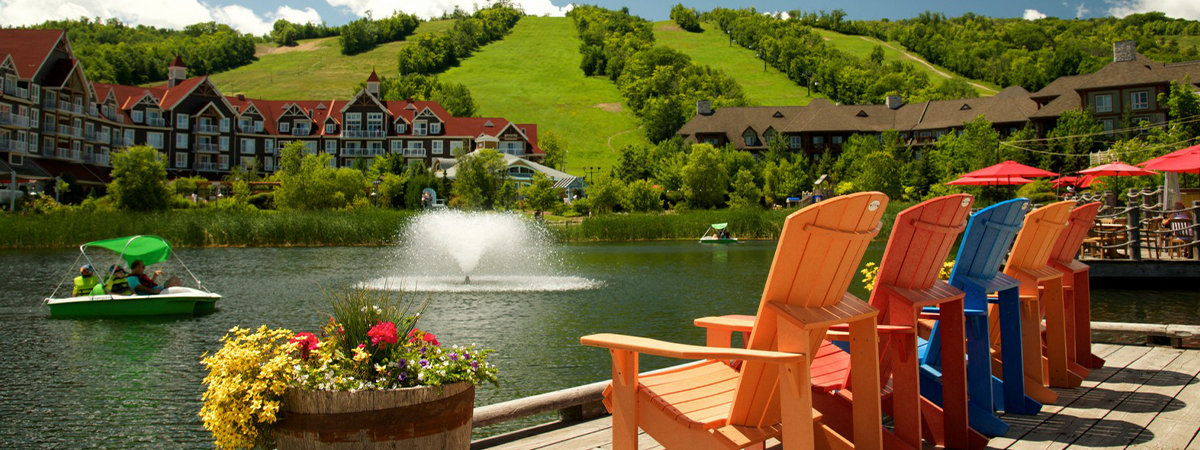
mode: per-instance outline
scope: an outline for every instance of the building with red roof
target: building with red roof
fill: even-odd
[[[180,54],[168,65],[168,80],[163,86],[143,87],[90,82],[62,30],[1,29],[0,34],[0,156],[0,184],[14,177],[22,181],[45,182],[59,176],[77,183],[101,187],[109,181],[111,151],[128,146],[146,145],[159,149],[172,176],[200,176],[216,180],[238,166],[271,174],[278,166],[280,149],[291,142],[300,142],[308,153],[326,152],[337,166],[350,166],[362,158],[369,165],[374,156],[399,154],[410,163],[422,162],[432,167],[441,159],[480,148],[493,148],[510,155],[537,161],[544,155],[537,145],[536,124],[516,124],[502,118],[461,118],[450,115],[438,102],[413,100],[385,101],[379,95],[379,76],[372,70],[365,87],[350,99],[302,100],[265,100],[222,94],[207,76],[187,77],[187,67]]]

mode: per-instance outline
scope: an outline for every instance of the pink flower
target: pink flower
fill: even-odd
[[[319,340],[314,334],[307,332],[302,332],[296,334],[293,338],[289,340],[289,343],[293,343],[298,344],[298,348],[300,349],[302,358],[307,358],[310,352],[317,349],[319,346]]]
[[[373,327],[367,333],[371,340],[371,344],[375,346],[382,346],[382,344],[396,344],[399,339],[394,323],[390,322],[380,322]]]
[[[434,334],[426,332],[423,337],[424,341],[436,346],[440,346],[440,342],[436,338]]]

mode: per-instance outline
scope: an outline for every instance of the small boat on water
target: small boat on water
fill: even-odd
[[[723,244],[737,243],[739,241],[730,235],[727,230],[728,223],[714,223],[716,224],[711,224],[699,241],[700,243]]]
[[[80,246],[81,255],[71,269],[77,269],[79,260],[85,260],[89,268],[105,267],[110,269],[94,272],[101,282],[90,293],[57,299],[58,287],[45,301],[53,317],[147,316],[164,315],[191,315],[212,312],[221,295],[209,292],[179,258],[175,258],[195,283],[195,287],[177,286],[164,288],[160,293],[152,295],[123,294],[110,292],[107,282],[122,263],[132,265],[134,261],[141,261],[147,266],[163,263],[173,256],[170,244],[159,236],[138,235],[85,243]],[[96,248],[108,250],[116,254],[115,264],[95,265],[87,250]]]

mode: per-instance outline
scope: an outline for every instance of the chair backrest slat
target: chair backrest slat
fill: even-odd
[[[839,197],[807,207],[790,215],[785,222],[760,303],[747,349],[774,350],[778,347],[775,311],[767,305],[774,302],[803,307],[825,307],[841,301],[872,236],[877,233],[888,202],[887,196],[877,192],[866,192]],[[778,375],[777,366],[748,361],[743,365],[730,415],[730,425],[761,426],[779,421]]]
[[[1068,228],[1062,232],[1055,243],[1050,255],[1052,261],[1066,264],[1074,260],[1094,223],[1095,218],[1101,206],[1100,202],[1093,202],[1076,207],[1072,210],[1068,220]]]
[[[1067,221],[1075,204],[1073,201],[1063,201],[1048,205],[1030,212],[1026,217],[1026,223],[1014,242],[1013,248],[1005,268],[1006,272],[1016,269],[1036,270],[1045,267],[1048,263],[1049,256],[1055,242],[1068,227]]]
[[[995,204],[985,208],[971,216],[958,251],[957,259],[950,278],[950,284],[960,289],[965,289],[965,279],[970,278],[985,282],[991,281],[1000,273],[1003,259],[1008,253],[1016,236],[1020,229],[1029,205],[1028,199],[1020,198]]]
[[[877,282],[906,289],[925,289],[932,286],[945,259],[969,215],[973,198],[965,193],[931,199],[909,208],[897,215],[877,276]],[[873,292],[871,296],[871,304],[882,310],[886,305],[877,304],[877,295]]]

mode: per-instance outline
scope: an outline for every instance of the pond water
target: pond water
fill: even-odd
[[[216,313],[200,317],[145,319],[51,319],[40,301],[77,256],[75,251],[0,251],[0,447],[141,448],[211,448],[211,440],[198,418],[203,372],[199,357],[218,348],[220,337],[232,326],[254,327],[261,325],[313,331],[328,318],[319,286],[363,282],[394,274],[395,248],[269,248],[265,249],[184,249],[178,253],[212,290],[224,295]],[[748,242],[727,246],[704,246],[689,242],[572,244],[555,249],[563,275],[585,278],[593,289],[538,292],[431,292],[431,303],[420,327],[435,332],[443,343],[476,343],[500,350],[493,358],[500,369],[501,387],[483,386],[477,392],[479,406],[607,379],[610,374],[608,352],[579,345],[579,336],[599,332],[625,333],[688,343],[703,343],[702,331],[691,326],[692,318],[714,314],[754,313],[774,250],[774,242]],[[1097,289],[1093,294],[1094,321],[1110,321],[1200,324],[1200,296],[1193,291]],[[478,431],[479,435],[495,433],[548,418],[542,417]],[[675,361],[645,356],[641,366],[646,370],[663,367]],[[881,243],[871,247],[865,261],[878,261],[883,251]],[[851,285],[865,299],[860,282]]]

